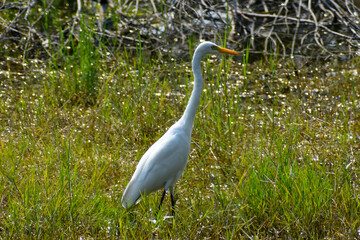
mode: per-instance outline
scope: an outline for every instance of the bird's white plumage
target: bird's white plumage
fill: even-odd
[[[141,159],[124,193],[122,200],[122,205],[126,208],[131,206],[140,198],[142,194],[148,194],[159,189],[168,189],[169,187],[174,185],[181,175],[187,164],[187,159],[190,148],[190,141],[188,141],[188,137],[180,126],[179,127],[175,124],[156,142],[148,149]]]
[[[164,189],[165,191],[170,188],[171,193],[175,184],[182,174],[187,164],[190,148],[192,129],[202,90],[203,80],[201,73],[201,66],[200,62],[203,57],[208,54],[222,53],[237,54],[236,52],[220,47],[210,42],[204,42],[197,47],[193,56],[192,67],[195,85],[188,104],[182,117],[157,141],[149,148],[140,160],[132,177],[125,190],[121,201],[124,208],[129,208],[140,199],[141,195],[148,194],[159,189]]]

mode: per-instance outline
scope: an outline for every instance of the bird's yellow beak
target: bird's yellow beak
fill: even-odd
[[[235,55],[240,55],[240,53],[236,52],[236,51],[221,47],[213,47],[213,49],[217,50],[221,53]]]
[[[219,47],[219,52],[227,54],[238,55],[240,55],[240,53],[236,52],[236,51],[225,48]]]

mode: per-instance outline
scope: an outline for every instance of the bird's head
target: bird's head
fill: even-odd
[[[211,42],[210,42],[207,41],[200,44],[195,51],[195,53],[199,53],[199,55],[203,57],[204,56],[210,54],[220,54],[218,53],[227,54],[235,55],[239,55],[241,54],[237,52],[226,48],[221,47]]]

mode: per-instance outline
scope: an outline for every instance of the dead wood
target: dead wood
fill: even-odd
[[[161,49],[170,51],[177,56],[182,56],[184,52],[188,52],[187,47],[190,40],[196,42],[200,39],[222,42],[266,56],[275,54],[280,57],[293,59],[298,57],[314,59],[326,59],[330,57],[338,57],[347,60],[358,56],[360,43],[360,25],[358,1],[342,0],[276,0],[272,1],[258,0],[237,1],[213,0],[190,1],[180,0],[167,1],[163,0],[140,1],[136,0],[114,1],[104,1],[106,6],[101,6],[102,14],[100,21],[88,30],[93,32],[95,45],[102,41],[106,44],[115,44],[117,48],[125,47],[135,49],[141,40],[142,47],[154,51]],[[50,48],[63,47],[70,44],[70,39],[77,39],[80,28],[88,25],[81,25],[80,21],[97,22],[94,13],[86,10],[94,7],[84,0],[84,5],[78,7],[76,12],[61,5],[57,0],[47,1],[45,5],[37,1],[20,0],[15,2],[0,2],[0,40],[1,44],[17,44],[21,46],[24,58],[31,57],[30,50],[40,47],[42,52],[49,57],[53,54]],[[51,29],[43,29],[44,21],[51,15],[61,16],[62,28],[50,24]],[[105,14],[107,4],[112,8]],[[76,5],[78,1],[71,1],[71,6]],[[62,14],[53,14],[60,10]]]

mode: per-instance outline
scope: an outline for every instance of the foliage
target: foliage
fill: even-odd
[[[120,205],[121,195],[141,156],[182,114],[192,89],[189,57],[198,42],[198,37],[192,35],[181,45],[180,58],[176,48],[165,48],[149,51],[151,40],[140,31],[131,33],[131,40],[105,38],[94,21],[85,17],[70,21],[64,30],[58,22],[56,12],[51,7],[46,11],[53,14],[39,20],[48,35],[37,35],[45,45],[37,45],[21,37],[0,46],[2,52],[0,80],[0,209],[0,237],[6,239],[48,238],[195,239],[258,239],[323,238],[352,239],[359,238],[360,224],[359,178],[360,140],[360,99],[358,59],[343,63],[335,59],[325,62],[281,60],[281,51],[274,51],[267,60],[251,61],[252,51],[249,43],[243,58],[209,58],[203,65],[205,87],[194,127],[189,163],[175,190],[177,198],[176,215],[173,219],[166,217],[170,212],[169,196],[158,216],[154,216],[162,193],[151,194],[127,212]],[[18,8],[17,14],[9,10],[4,18],[14,19],[21,12]],[[153,8],[138,8],[140,16]],[[42,7],[45,11],[51,4],[44,1]],[[228,35],[216,38],[226,43]],[[29,19],[36,21],[37,17],[30,12]],[[156,5],[157,12],[167,7]],[[137,10],[133,5],[128,11]]]
[[[61,34],[69,45],[72,38],[77,39],[84,23],[95,26],[91,30],[94,38],[100,39],[109,47],[125,47],[134,49],[138,42],[138,35],[142,40],[144,49],[155,51],[160,48],[174,52],[178,57],[188,53],[185,43],[192,37],[214,41],[221,41],[224,35],[228,42],[242,48],[250,47],[252,55],[259,54],[269,56],[278,50],[278,57],[284,58],[289,57],[299,61],[311,59],[326,59],[330,56],[346,60],[356,58],[359,50],[360,30],[358,26],[360,12],[357,1],[328,0],[324,1],[279,0],[266,2],[262,1],[225,1],[221,0],[193,1],[119,1],[115,4],[110,0],[100,1],[100,5],[93,1],[83,1],[81,5],[77,5],[78,1],[71,0],[65,1],[54,0],[50,1],[30,1],[19,0],[12,2],[5,2],[1,5],[0,12],[5,16],[0,19],[1,30],[0,41],[6,45],[6,52],[11,51],[14,41],[21,49],[24,57],[52,57],[53,51],[62,45]]]

